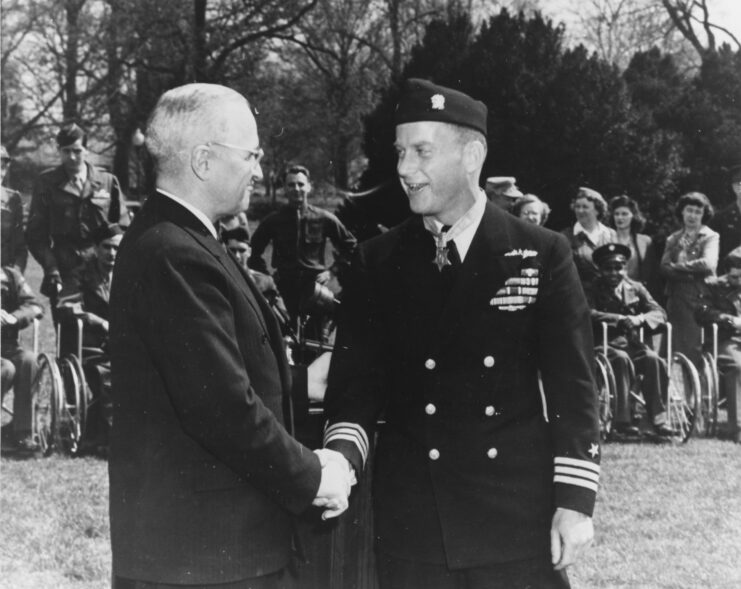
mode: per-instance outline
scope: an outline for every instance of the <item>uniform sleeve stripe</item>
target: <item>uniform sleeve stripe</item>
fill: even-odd
[[[571,475],[590,480],[592,480],[595,482],[599,482],[599,474],[584,469],[564,467],[556,465],[555,470],[555,475]]]
[[[331,440],[340,438],[353,441],[358,447],[361,453],[366,456],[368,452],[368,448],[361,436],[355,431],[348,429],[341,428],[339,429],[334,429],[333,431],[325,433],[324,439],[326,443]]]
[[[593,463],[589,461],[571,458],[563,457],[555,457],[554,462],[556,467],[563,466],[586,469],[594,472],[599,473],[600,469],[599,465]]]
[[[362,457],[364,464],[367,459],[369,449],[368,438],[363,428],[356,424],[345,422],[339,422],[328,427],[324,435],[324,445],[333,440],[341,439],[352,442],[356,445]]]
[[[598,485],[594,482],[583,479],[560,475],[556,475],[554,478],[554,483],[560,483],[583,487],[591,490],[597,492]]]
[[[348,422],[338,422],[328,427],[325,432],[325,438],[336,432],[351,433],[349,434],[357,436],[359,445],[361,445],[365,454],[367,454],[369,446],[367,435],[362,427],[357,424]]]

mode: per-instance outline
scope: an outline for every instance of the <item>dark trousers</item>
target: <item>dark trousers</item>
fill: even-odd
[[[617,391],[617,412],[615,418],[616,424],[628,424],[632,422],[631,410],[630,391],[633,385],[630,372],[630,361],[632,360],[637,376],[643,376],[641,388],[646,404],[648,413],[654,423],[661,423],[665,421],[663,397],[667,386],[667,375],[663,364],[658,354],[646,346],[636,346],[623,350],[610,347],[608,351],[608,359],[613,369],[615,376]]]
[[[731,435],[736,441],[741,442],[741,337],[737,337],[724,341],[719,344],[718,365],[721,391],[725,394],[727,400],[728,420]]]
[[[34,353],[19,346],[7,346],[2,355],[3,360],[2,364],[3,382],[2,394],[4,394],[11,385],[14,391],[12,430],[18,439],[32,434],[32,384],[35,378],[37,370],[37,359]]]
[[[570,585],[567,574],[563,571],[554,571],[552,565],[547,558],[511,562],[477,568],[458,570],[450,570],[447,566],[399,559],[383,554],[378,554],[379,585],[381,589],[569,589]]]
[[[176,585],[164,583],[150,582],[128,579],[122,577],[114,576],[112,583],[112,589],[291,589],[295,587],[291,575],[283,569],[274,573],[268,575],[227,583],[221,583],[205,585]]]

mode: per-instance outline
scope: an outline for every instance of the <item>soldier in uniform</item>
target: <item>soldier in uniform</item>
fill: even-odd
[[[1,213],[0,242],[0,255],[2,259],[1,263],[3,267],[12,265],[19,269],[21,273],[25,272],[28,252],[23,232],[24,213],[20,193],[3,185],[0,189]],[[11,164],[12,160],[5,146],[0,147],[0,182],[4,181]]]
[[[608,324],[608,346],[607,355],[615,374],[617,387],[617,414],[615,418],[615,429],[621,433],[638,434],[639,430],[632,422],[630,399],[631,380],[630,375],[630,361],[634,364],[637,374],[643,377],[641,388],[657,435],[668,436],[672,433],[666,424],[667,417],[662,397],[667,386],[667,374],[659,355],[639,339],[639,328],[645,326],[650,332],[666,324],[666,313],[642,284],[627,277],[627,263],[631,255],[630,247],[612,242],[597,248],[593,254],[593,259],[599,270],[599,274],[587,292],[594,327],[595,341],[602,342],[602,323]]]
[[[709,284],[709,295],[702,300],[697,312],[698,323],[706,326],[716,322],[719,326],[718,368],[721,378],[721,390],[725,392],[728,409],[728,419],[733,440],[737,443],[741,443],[741,247],[737,247],[726,256],[725,262],[728,272],[716,281]]]
[[[107,350],[109,331],[109,305],[112,276],[117,254],[123,235],[123,229],[117,224],[105,224],[96,229],[92,237],[94,244],[94,255],[75,271],[65,290],[61,292],[58,312],[60,317],[71,319],[83,319],[83,345],[86,349],[84,366],[87,379],[96,401],[91,407],[88,417],[84,447],[104,452],[108,444],[108,434],[112,420],[110,360]],[[75,329],[62,329],[62,336],[73,335],[76,344],[77,333]],[[73,349],[71,341],[61,343],[62,349]]]
[[[93,234],[99,227],[108,223],[128,224],[128,218],[118,180],[111,174],[100,170],[86,161],[87,149],[87,137],[84,131],[74,123],[62,127],[56,138],[62,165],[42,173],[35,187],[31,202],[26,237],[30,251],[43,268],[44,276],[40,292],[46,296],[55,298],[72,277],[73,271],[93,255]]]
[[[508,212],[512,212],[515,202],[524,195],[516,185],[516,177],[490,177],[486,179],[485,190],[487,196],[491,202]]]
[[[710,221],[708,225],[720,235],[719,256],[720,263],[719,274],[728,268],[723,267],[723,262],[731,251],[741,245],[741,164],[731,169],[731,188],[735,196],[735,200],[726,207],[720,210]]]
[[[593,344],[589,311],[565,237],[517,218],[489,202],[477,182],[486,156],[487,106],[462,93],[415,78],[405,84],[396,112],[397,172],[415,215],[387,232],[360,244],[344,294],[325,404],[328,419],[324,445],[343,453],[359,474],[373,444],[378,416],[383,415],[376,446],[373,491],[380,588],[544,588],[569,586],[565,570],[592,540],[592,516],[599,475],[598,401],[592,372]]]
[[[273,278],[269,275],[249,268],[248,263],[251,252],[250,234],[245,226],[238,226],[231,229],[226,230],[221,233],[221,238],[228,251],[234,256],[237,261],[250,275],[260,292],[266,299],[279,322],[284,333],[288,330],[290,321],[286,307]]]
[[[13,415],[12,427],[18,449],[22,451],[35,451],[39,446],[32,436],[32,385],[37,369],[37,358],[33,352],[20,346],[19,332],[31,324],[34,319],[43,317],[43,309],[19,270],[13,266],[5,266],[0,269],[0,284],[2,296],[1,326],[2,368],[2,396],[12,386],[14,390]]]
[[[267,216],[252,235],[252,252],[249,262],[250,267],[263,273],[268,273],[268,267],[263,255],[268,244],[272,242],[273,250],[271,263],[276,272],[275,279],[278,287],[284,298],[289,313],[294,321],[299,315],[302,296],[311,295],[313,282],[326,285],[330,280],[332,272],[341,275],[343,269],[348,263],[357,244],[356,240],[335,215],[308,202],[312,189],[309,170],[302,166],[291,166],[286,170],[285,179],[286,194],[290,202],[287,206]],[[327,268],[326,253],[327,240],[331,241],[337,252],[333,268]]]

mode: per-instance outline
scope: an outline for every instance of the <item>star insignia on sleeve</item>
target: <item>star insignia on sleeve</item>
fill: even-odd
[[[599,448],[598,444],[594,443],[592,443],[588,452],[594,460],[599,453]]]

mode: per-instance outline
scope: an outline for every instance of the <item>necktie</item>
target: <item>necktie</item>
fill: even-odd
[[[456,266],[461,264],[461,259],[457,248],[454,240],[450,239],[446,245],[448,260],[452,266]],[[442,227],[442,234],[446,233],[451,227],[450,225],[446,225]]]

